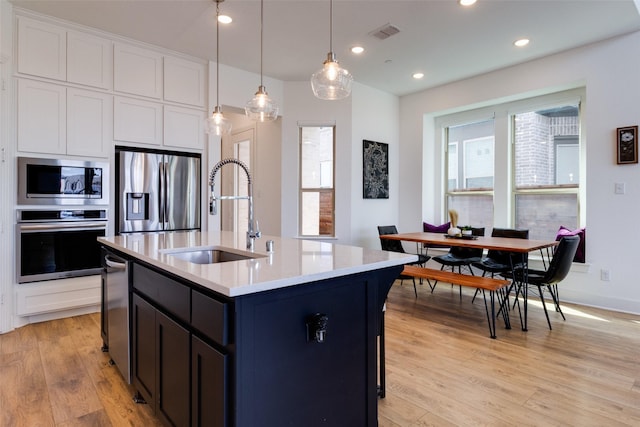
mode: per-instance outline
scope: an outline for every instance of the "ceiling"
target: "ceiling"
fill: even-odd
[[[640,30],[640,16],[634,0],[480,0],[473,6],[464,8],[454,0],[335,0],[333,6],[333,50],[342,66],[350,70],[357,82],[401,96],[616,36]],[[14,5],[198,57],[215,60],[215,2],[211,0],[10,0]],[[329,0],[265,0],[264,5],[264,75],[285,81],[305,81],[320,68],[329,51]],[[233,17],[233,24],[220,26],[220,63],[256,73],[260,73],[260,2],[255,0],[227,0],[220,4],[221,13]],[[383,41],[373,37],[371,32],[389,23],[401,31]],[[526,48],[516,48],[512,43],[521,36],[532,40]],[[356,44],[364,46],[365,52],[358,57],[348,50]],[[414,80],[411,75],[418,70],[426,75],[422,80]]]

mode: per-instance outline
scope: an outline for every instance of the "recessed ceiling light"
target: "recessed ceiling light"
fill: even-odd
[[[415,79],[422,79],[424,77],[424,73],[418,72],[417,72],[412,75],[412,77]]]
[[[355,54],[360,54],[364,52],[364,48],[361,46],[355,46],[351,48],[351,52]]]
[[[459,0],[459,4],[463,6],[470,6],[476,3],[477,0]]]
[[[518,47],[523,47],[529,44],[530,40],[526,38],[521,38],[523,39],[519,39],[514,42],[514,45]]]
[[[218,18],[218,22],[222,23],[223,24],[228,24],[232,22],[232,18],[230,16],[224,15],[220,15]]]

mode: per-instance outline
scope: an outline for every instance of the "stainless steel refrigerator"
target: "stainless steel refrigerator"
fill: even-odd
[[[201,159],[199,154],[137,149],[126,147],[116,147],[116,186],[118,193],[116,208],[118,212],[117,233],[187,230],[200,230],[201,204],[200,178],[201,174]]]

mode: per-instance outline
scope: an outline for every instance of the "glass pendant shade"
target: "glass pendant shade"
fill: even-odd
[[[217,136],[225,135],[230,133],[232,127],[232,123],[228,119],[224,117],[219,106],[216,106],[211,116],[207,119],[206,124],[206,132],[209,134],[213,134]]]
[[[260,38],[260,85],[255,95],[245,106],[245,113],[248,118],[259,122],[272,121],[276,120],[278,115],[278,106],[268,95],[265,88],[262,83],[263,79],[263,56],[264,8],[264,1],[261,0],[260,25],[260,29],[261,33]]]
[[[330,52],[324,64],[323,68],[312,75],[311,80],[311,84],[314,95],[319,99],[330,100],[337,100],[345,98],[349,96],[351,92],[351,88],[353,81],[353,77],[348,70],[340,67],[338,62],[335,58],[334,52]]]
[[[219,136],[230,134],[232,128],[232,124],[229,119],[225,118],[221,110],[219,99],[219,78],[220,74],[219,67],[219,24],[220,20],[219,19],[220,15],[219,4],[225,0],[216,0],[216,105],[211,116],[206,119],[205,124],[205,130],[207,134],[212,134]]]
[[[324,63],[323,68],[315,73],[311,77],[311,85],[313,93],[317,98],[325,100],[338,100],[350,96],[353,77],[348,70],[341,68],[337,60],[333,51],[333,0],[330,0],[330,50]]]
[[[246,116],[251,119],[262,122],[276,120],[278,115],[278,106],[273,100],[269,98],[264,86],[261,85],[253,98],[246,104],[245,109]]]

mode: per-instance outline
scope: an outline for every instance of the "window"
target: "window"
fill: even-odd
[[[496,224],[502,227],[530,229],[530,239],[554,239],[559,227],[577,228],[581,223],[580,210],[581,182],[584,172],[581,168],[580,106],[583,90],[574,90],[442,117],[436,119],[436,128],[440,130],[445,150],[445,210],[454,209],[458,211],[460,224],[491,229]]]
[[[580,172],[579,159],[579,108],[576,104],[516,114],[512,116],[514,133],[513,137],[515,164],[514,172],[515,184],[514,194],[515,198],[515,227],[530,229],[530,238],[535,239],[553,238],[560,225],[576,229],[578,225],[578,196]]]
[[[494,171],[494,121],[491,119],[478,122],[448,127],[446,131],[448,148],[447,153],[447,205],[448,209],[454,209],[461,214],[459,225],[490,228],[493,223],[493,193]]]
[[[334,236],[334,202],[335,198],[334,179],[334,150],[335,128],[331,126],[302,126],[300,130],[300,229],[300,236]]]

